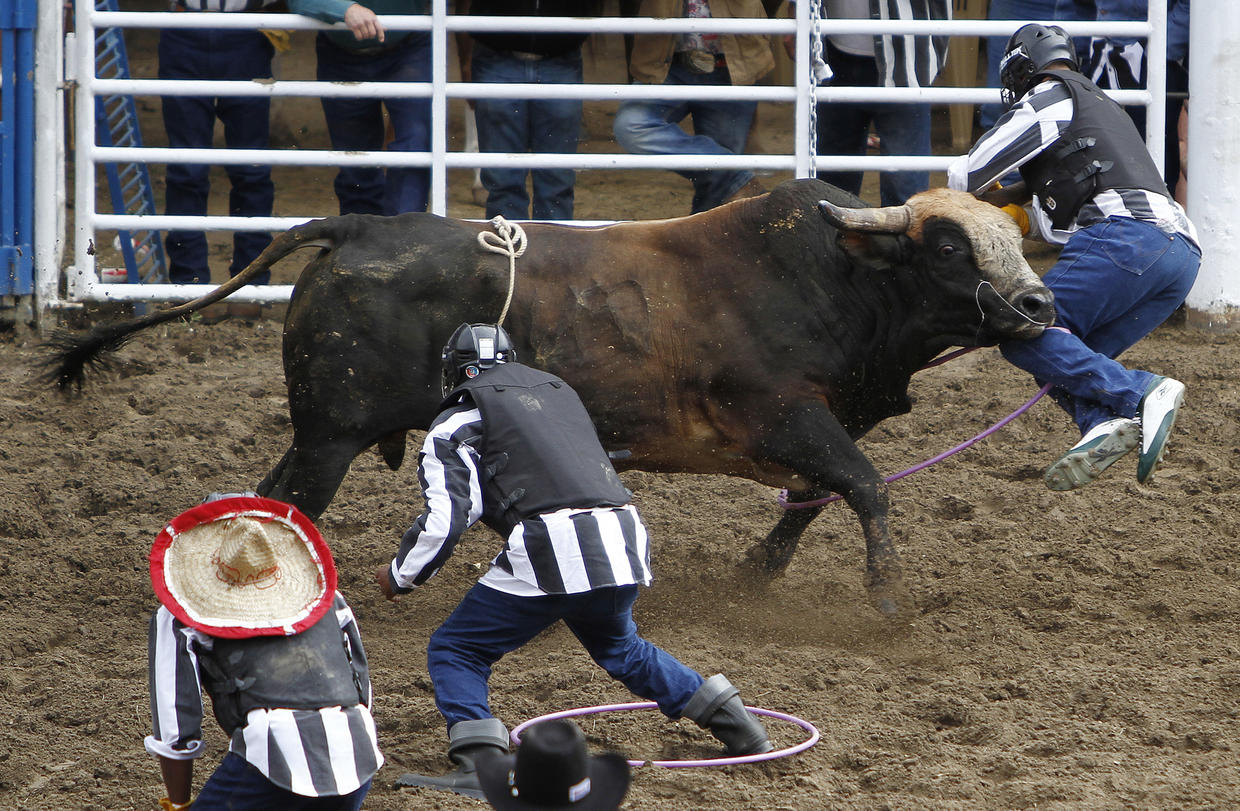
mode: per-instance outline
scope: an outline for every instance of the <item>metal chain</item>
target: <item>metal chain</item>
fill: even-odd
[[[817,142],[817,114],[816,91],[818,84],[828,82],[832,78],[833,73],[823,57],[823,42],[818,33],[818,24],[822,18],[820,4],[822,0],[810,0],[810,68],[809,145],[809,169],[811,178],[816,176]]]

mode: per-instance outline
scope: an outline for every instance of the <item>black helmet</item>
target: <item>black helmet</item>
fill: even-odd
[[[466,323],[457,328],[442,351],[442,368],[441,391],[445,397],[460,384],[499,363],[515,361],[515,352],[508,334],[498,325]]]
[[[1000,67],[1000,76],[1005,104],[1010,105],[1031,89],[1034,75],[1045,69],[1051,62],[1062,61],[1069,63],[1074,71],[1080,68],[1072,40],[1061,27],[1030,23],[1018,29],[1008,41]]]

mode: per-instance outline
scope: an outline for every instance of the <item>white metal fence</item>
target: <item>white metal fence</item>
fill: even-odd
[[[73,264],[66,270],[63,299],[58,264],[38,266],[40,310],[85,301],[181,301],[204,294],[211,285],[111,284],[99,280],[92,248],[98,231],[168,229],[273,231],[286,229],[323,214],[260,218],[111,214],[96,212],[96,165],[105,162],[247,164],[327,166],[353,165],[430,167],[430,211],[446,214],[448,169],[522,165],[530,168],[633,169],[746,168],[811,176],[814,170],[944,170],[953,156],[816,156],[811,167],[810,106],[813,101],[870,101],[882,103],[980,104],[999,101],[998,88],[884,88],[814,87],[811,81],[809,3],[796,3],[796,19],[694,19],[483,17],[448,15],[447,0],[433,0],[429,16],[385,16],[382,23],[390,30],[431,31],[433,69],[431,82],[342,84],[308,81],[241,82],[231,81],[103,80],[94,76],[96,28],[175,28],[179,27],[321,29],[327,26],[301,15],[248,13],[97,12],[87,3],[77,3],[75,33],[66,38],[66,79],[76,90]],[[568,98],[587,100],[664,99],[747,100],[794,104],[794,153],[726,156],[598,154],[509,154],[448,151],[448,99],[501,97]],[[796,34],[795,80],[792,86],[684,87],[632,84],[549,85],[448,82],[448,32],[516,30],[610,34],[689,32],[777,35]],[[432,112],[430,152],[346,152],[284,149],[265,150],[130,148],[96,146],[94,96],[111,94],[160,95],[430,97]],[[1165,6],[1152,2],[1148,22],[1060,22],[1069,34],[1137,37],[1147,40],[1149,72],[1147,89],[1111,93],[1120,103],[1146,105],[1150,122],[1163,120],[1165,98]],[[818,32],[903,35],[1008,36],[1022,21],[938,21],[821,20]],[[289,285],[249,286],[232,297],[239,301],[287,301],[292,289]],[[1161,166],[1163,127],[1147,127],[1147,145]],[[55,150],[43,150],[37,160],[55,161]],[[42,177],[56,176],[44,166]],[[53,86],[37,92],[57,93]]]

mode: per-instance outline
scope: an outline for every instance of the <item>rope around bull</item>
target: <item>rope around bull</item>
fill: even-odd
[[[502,326],[511,303],[515,286],[515,259],[524,254],[528,244],[526,234],[519,224],[509,222],[501,215],[497,215],[489,222],[496,232],[484,231],[478,232],[478,242],[483,249],[507,256],[509,261],[509,282],[507,295],[496,324]]]

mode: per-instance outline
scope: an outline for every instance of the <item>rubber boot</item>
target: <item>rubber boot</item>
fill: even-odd
[[[760,754],[772,751],[773,747],[762,723],[746,709],[737,690],[723,674],[716,674],[705,681],[701,687],[691,696],[682,713],[683,717],[689,718],[699,726],[710,731],[713,736],[725,744],[727,755],[732,756]]]
[[[449,730],[448,758],[457,764],[457,769],[445,775],[436,777],[409,773],[401,776],[396,782],[396,786],[414,786],[445,790],[476,799],[485,799],[476,772],[476,761],[481,756],[508,754],[508,731],[502,722],[494,718],[458,721]]]

